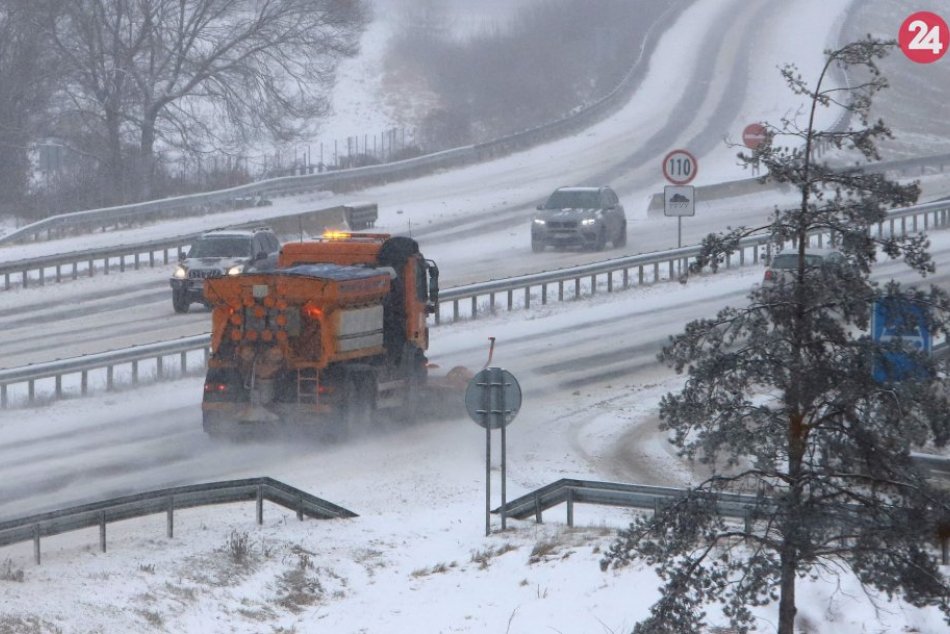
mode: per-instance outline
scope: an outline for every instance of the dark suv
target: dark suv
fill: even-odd
[[[253,268],[261,270],[274,267],[280,247],[279,240],[270,228],[260,227],[252,229],[224,229],[207,232],[193,242],[186,257],[181,260],[170,280],[174,311],[185,314],[193,301],[207,305],[203,293],[203,283],[205,279],[227,275],[237,275]]]
[[[554,191],[544,204],[537,206],[538,212],[532,220],[531,235],[532,251],[539,252],[549,245],[555,247],[581,247],[600,251],[604,249],[608,241],[616,248],[626,245],[627,227],[624,209],[615,192],[608,186],[597,187],[563,187]]]

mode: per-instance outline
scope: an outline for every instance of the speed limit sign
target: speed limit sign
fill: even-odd
[[[696,158],[689,152],[683,149],[678,149],[669,152],[663,160],[662,169],[664,177],[671,183],[675,185],[686,185],[694,179],[698,170],[698,166]]]

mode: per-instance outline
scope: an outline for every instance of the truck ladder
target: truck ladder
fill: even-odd
[[[301,368],[297,370],[297,403],[317,403],[318,397],[319,373],[309,368]]]

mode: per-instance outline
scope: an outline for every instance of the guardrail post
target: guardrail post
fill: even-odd
[[[530,307],[530,288],[531,287],[527,286],[524,289],[524,308],[526,309]]]
[[[72,271],[71,276],[74,281],[78,278],[78,262],[73,262],[72,265]]]
[[[39,274],[39,282],[40,286],[45,286],[45,267],[41,266],[38,270]]]
[[[22,273],[22,286],[23,288],[27,288],[28,284],[28,271],[24,270]]]
[[[81,370],[81,395],[84,396],[88,393],[88,370]]]
[[[109,273],[109,260],[110,260],[109,256],[105,256],[103,259],[103,269],[104,275],[108,275]]]
[[[35,393],[35,380],[31,378],[28,382],[28,403],[32,405],[34,403]]]
[[[134,360],[131,362],[132,376],[132,384],[137,386],[138,382],[138,360]]]
[[[140,266],[140,254],[135,252],[134,257],[134,270],[138,270]]]
[[[548,284],[544,283],[541,286],[541,301],[542,305],[546,305],[547,303],[547,285]]]
[[[113,391],[114,385],[114,366],[110,364],[107,368],[107,378],[106,391]]]
[[[95,268],[94,263],[94,259],[89,259],[88,264],[89,277],[93,277]]]
[[[7,385],[3,383],[0,387],[0,408],[6,408],[8,402]]]
[[[163,363],[163,356],[156,356],[156,363],[157,379],[161,380],[164,378]]]
[[[644,280],[645,278],[644,273],[644,269],[643,265],[639,265],[641,266],[638,266],[638,285],[640,286],[644,285]]]
[[[171,540],[174,536],[174,496],[169,496],[168,500],[167,511],[167,537]]]
[[[577,301],[580,297],[580,278],[575,278],[574,281],[574,294],[573,299]]]
[[[99,526],[100,546],[101,552],[105,553],[107,549],[106,544],[106,521],[105,510],[99,512]]]
[[[597,287],[597,283],[596,274],[592,274],[590,278],[591,290],[591,296],[595,295]]]
[[[302,521],[304,517],[303,512],[303,501],[302,497],[297,497],[297,516],[298,520]]]
[[[257,487],[256,502],[256,518],[258,525],[263,525],[263,485],[259,483]]]
[[[36,565],[41,565],[40,533],[40,527],[39,523],[33,524],[34,557]]]
[[[56,273],[55,274],[55,278],[57,283],[61,283],[61,264],[57,264],[55,268]]]
[[[471,316],[472,320],[477,319],[477,296],[471,296]]]
[[[623,289],[625,290],[629,288],[629,269],[624,268],[622,274],[622,279]]]
[[[62,375],[58,374],[55,377],[55,394],[57,399],[62,399]]]
[[[180,353],[180,365],[181,375],[184,376],[187,374],[187,352],[184,351]]]
[[[513,308],[513,291],[514,290],[510,289],[507,292],[507,310],[510,312]]]
[[[453,300],[453,322],[457,322],[459,319],[459,304],[458,300]]]
[[[536,523],[540,524],[544,522],[542,522],[542,510],[540,496],[536,494],[534,497],[535,517]]]
[[[564,285],[563,280],[559,280],[558,283],[558,301],[563,303],[564,299]]]
[[[653,276],[652,283],[655,283],[659,281],[659,262],[655,262],[653,265]]]
[[[491,292],[489,295],[489,308],[490,314],[494,315],[495,313],[495,292]]]
[[[567,523],[568,527],[573,527],[574,517],[574,488],[568,488],[567,493],[567,498],[566,502],[567,510]]]
[[[609,270],[606,274],[607,276],[607,292],[609,293],[613,292],[613,282],[612,280],[613,276],[613,272]]]
[[[125,255],[120,253],[119,258],[119,266],[120,272],[125,272]]]

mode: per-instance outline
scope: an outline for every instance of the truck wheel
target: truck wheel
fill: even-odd
[[[344,386],[344,397],[339,418],[333,424],[329,434],[333,440],[342,440],[356,432],[367,428],[372,416],[373,407],[372,396],[369,383],[372,379],[361,375],[355,375],[346,379]]]
[[[627,225],[626,221],[623,221],[620,228],[618,236],[614,241],[614,247],[618,248],[626,246],[627,242]]]
[[[190,303],[185,292],[177,292],[173,291],[172,298],[173,307],[176,313],[187,313],[189,309]]]
[[[373,398],[372,393],[375,389],[371,390],[371,378],[364,374],[352,377],[349,381],[348,397],[345,409],[348,427],[351,431],[367,426],[371,418],[373,409]]]

